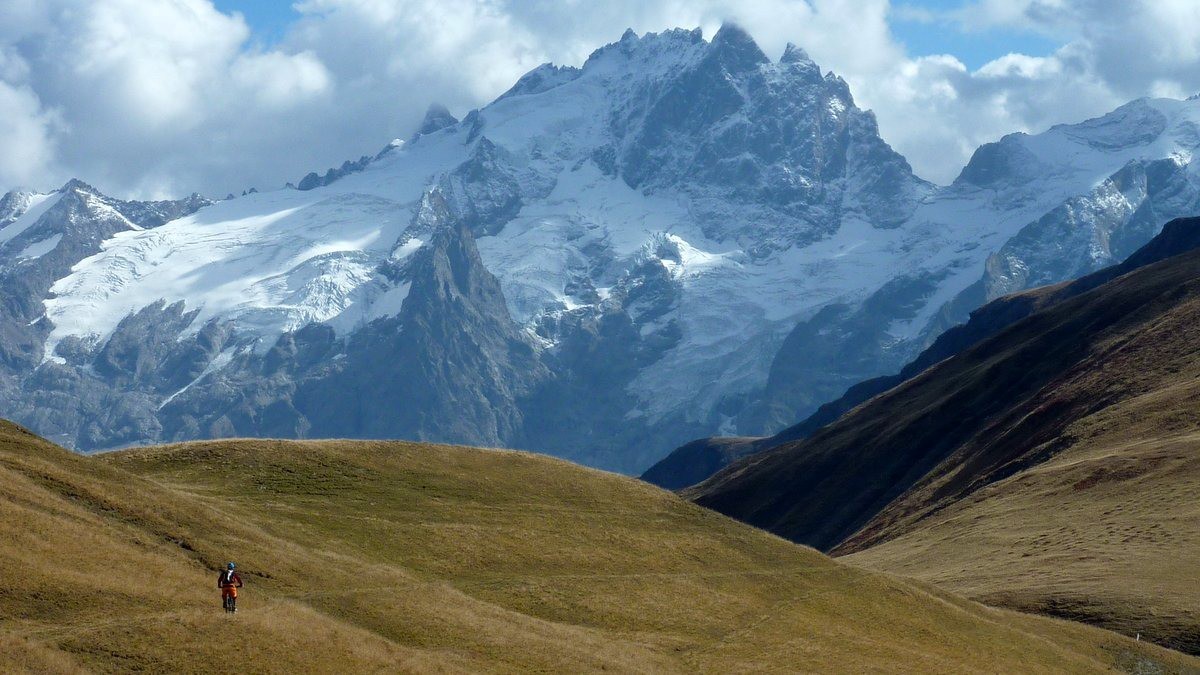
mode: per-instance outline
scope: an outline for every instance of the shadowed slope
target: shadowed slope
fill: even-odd
[[[749,437],[714,437],[695,440],[680,447],[639,476],[643,480],[668,490],[678,490],[698,483],[740,458],[761,450],[758,444],[767,439]]]
[[[1030,290],[999,298],[973,311],[968,322],[951,328],[938,337],[931,345],[897,374],[870,379],[850,387],[841,397],[822,406],[808,418],[770,437],[756,438],[730,438],[716,437],[694,441],[678,448],[642,475],[642,479],[668,489],[678,489],[699,483],[740,458],[809,437],[861,404],[915,377],[931,367],[991,337],[1035,312],[1084,293],[1127,273],[1200,247],[1200,218],[1180,218],[1167,223],[1156,237],[1120,263],[1069,282]]]
[[[0,653],[3,669],[322,671],[534,670],[719,671],[762,669],[962,671],[1003,669],[1084,671],[1155,664],[1180,671],[1195,661],[1096,629],[989,609],[928,588],[855,569],[693,506],[640,482],[530,455],[402,443],[230,441],[147,449],[80,458],[5,424],[0,431]],[[213,570],[227,557],[237,560],[247,582],[238,616],[227,618],[218,609]]]
[[[1200,651],[1200,595],[1192,582],[1200,570],[1200,457],[1193,439],[1200,429],[1194,413],[1200,361],[1200,254],[1194,251],[1132,272],[1039,311],[852,411],[807,439],[787,444],[729,467],[690,492],[700,503],[799,541],[845,555],[900,538],[910,543],[903,552],[898,543],[861,555],[861,561],[943,582],[983,599],[1085,619],[1132,633],[1141,632],[1184,650]],[[1058,291],[1054,288],[1036,292],[1034,302]]]

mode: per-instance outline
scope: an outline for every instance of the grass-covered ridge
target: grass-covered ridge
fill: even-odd
[[[990,609],[928,587],[848,566],[707,511],[641,482],[529,454],[405,443],[232,441],[197,443],[81,458],[5,424],[0,429],[0,670],[340,671],[699,671],[763,670],[964,672],[977,671],[1093,671],[1158,663],[1174,671],[1196,666],[1197,661],[1093,628]],[[247,582],[238,616],[223,615],[214,583],[216,567],[235,559]]]
[[[1128,263],[1066,285],[1038,289],[1000,300],[981,312],[1002,315],[1011,307],[1030,306],[1021,319],[856,407],[807,438],[791,441],[743,460],[689,491],[700,503],[800,542],[812,543],[870,569],[915,577],[989,604],[1083,621],[1200,656],[1200,435],[1200,249],[1195,247],[1200,219],[1172,223],[1145,249],[1156,262],[1128,268]],[[1161,258],[1183,241],[1186,253]]]

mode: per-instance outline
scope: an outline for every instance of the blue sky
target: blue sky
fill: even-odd
[[[281,39],[288,25],[301,16],[293,8],[290,0],[214,0],[213,4],[221,11],[227,13],[238,12],[242,15],[255,34],[255,38],[266,44],[272,44]]]
[[[894,3],[890,26],[897,40],[904,45],[910,56],[918,57],[939,54],[953,54],[973,71],[988,62],[1013,52],[1036,56],[1045,56],[1061,45],[1045,35],[1031,30],[1021,30],[1008,27],[992,27],[985,30],[967,30],[949,18],[969,4],[963,0],[909,0]],[[256,40],[269,45],[283,38],[289,25],[300,17],[289,0],[214,0],[215,7],[226,13],[240,12],[252,29]],[[933,16],[915,18],[926,13]]]
[[[1029,30],[1023,30],[1007,27],[992,27],[985,30],[971,30],[963,28],[950,18],[966,4],[960,0],[913,0],[897,4],[891,19],[891,28],[897,40],[905,46],[910,56],[918,57],[939,54],[950,54],[956,56],[969,68],[974,70],[995,59],[1010,53],[1019,53],[1034,56],[1046,56],[1061,45],[1045,35]],[[917,20],[909,15],[923,14],[922,10],[943,18]],[[274,20],[286,21],[286,13],[276,16]]]

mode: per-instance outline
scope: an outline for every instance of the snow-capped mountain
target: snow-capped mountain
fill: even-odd
[[[778,430],[814,411],[822,403],[835,398],[850,385],[876,375],[896,372],[945,329],[966,320],[969,312],[989,300],[1022,289],[1072,279],[1120,261],[1152,238],[1169,219],[1200,213],[1200,164],[1192,161],[1200,146],[1200,100],[1193,100],[1145,99],[1134,101],[1100,118],[1053,128],[1039,135],[1013,134],[979,148],[955,182],[926,198],[901,229],[924,234],[920,246],[936,246],[939,251],[896,268],[893,276],[859,301],[831,303],[797,325],[775,357],[764,393],[738,419],[737,431],[752,434]]]
[[[48,193],[15,190],[0,198],[0,286],[5,297],[0,312],[0,368],[10,372],[25,372],[41,362],[45,333],[51,326],[45,322],[47,296],[51,284],[69,274],[73,265],[99,252],[104,243],[119,232],[146,230],[192,212],[211,203],[197,195],[179,201],[135,202],[110,199],[83,182],[72,180],[59,189]]]
[[[1014,135],[981,149],[952,186],[928,185],[880,138],[873,115],[856,107],[845,81],[821,70],[796,46],[772,62],[743,31],[728,25],[707,42],[697,30],[626,36],[594,53],[582,68],[538,67],[497,100],[460,121],[436,106],[412,138],[286,189],[217,202],[119,206],[93,192],[88,218],[45,220],[61,196],[11,193],[0,203],[0,261],[13,270],[79,239],[27,294],[0,337],[7,370],[0,383],[4,413],[67,445],[87,450],[138,442],[232,435],[400,437],[526,447],[617,470],[639,471],[686,439],[716,433],[762,434],[794,421],[860,379],[893,371],[989,295],[1088,272],[1148,240],[1166,220],[1197,206],[1190,154],[1199,144],[1200,102],[1139,101],[1099,119],[1034,136]]]

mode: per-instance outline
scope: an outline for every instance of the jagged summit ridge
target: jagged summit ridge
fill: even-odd
[[[416,133],[418,135],[424,135],[436,132],[456,124],[460,121],[443,105],[439,103],[435,103],[430,105]]]
[[[751,406],[738,421],[745,432],[762,425],[769,431],[779,430],[838,396],[854,382],[899,370],[905,360],[916,355],[908,345],[929,345],[942,331],[967,319],[969,311],[1005,293],[1071,279],[1119,261],[1152,238],[1167,220],[1200,212],[1200,187],[1191,161],[1200,145],[1200,108],[1195,101],[1141,98],[1106,115],[1074,125],[1059,125],[1037,135],[1018,133],[980,147],[955,183],[939,190],[919,207],[908,223],[967,227],[984,220],[988,225],[975,230],[978,240],[956,260],[944,257],[945,268],[919,267],[896,277],[860,306],[832,307],[799,325],[775,357],[764,400]],[[910,318],[868,330],[864,328],[881,303],[894,304],[914,295],[926,298]],[[833,380],[822,386],[829,361],[872,365],[857,371],[857,377]],[[836,342],[822,338],[832,326],[848,322],[859,327]],[[895,340],[908,334],[911,341]]]
[[[806,51],[792,42],[787,42],[784,52],[780,59],[780,63],[812,63],[811,59]]]
[[[23,421],[74,447],[226,435],[402,436],[541,449],[603,467],[637,471],[688,439],[721,431],[755,435],[792,422],[858,380],[896,370],[948,324],[985,299],[984,281],[992,255],[1032,262],[1041,280],[1093,264],[1049,265],[1055,224],[1015,236],[1072,199],[1104,200],[1090,191],[1133,159],[1146,159],[1145,189],[1117,189],[1128,208],[1083,210],[1089,223],[1134,243],[1159,225],[1155,219],[1189,206],[1188,189],[1168,191],[1156,177],[1167,174],[1178,188],[1190,185],[1187,171],[1155,163],[1180,148],[1192,103],[1150,103],[1168,117],[1166,130],[1150,143],[1112,149],[1117,134],[1087,124],[998,144],[1001,160],[1010,147],[1039,159],[1027,173],[1020,162],[979,163],[971,172],[992,176],[940,188],[921,180],[880,136],[873,114],[858,108],[846,83],[792,46],[774,63],[739,29],[728,25],[709,41],[696,29],[626,36],[596,51],[578,68],[539,66],[498,99],[456,121],[435,111],[436,129],[315,178],[300,189],[246,194],[147,229],[112,232],[47,282],[45,293],[29,299],[27,322],[46,314],[5,386]],[[475,280],[490,274],[499,292],[447,294],[447,320],[402,321],[416,309],[425,249],[433,245],[432,194],[439,195],[454,231],[468,232],[479,255]],[[414,408],[385,429],[353,405],[331,418],[315,404],[356,383],[348,373],[359,373],[374,399]],[[120,400],[126,417],[119,435],[89,426],[87,407],[65,406],[56,386],[83,401]],[[425,360],[415,389],[370,376],[402,358]],[[459,390],[464,408],[504,410],[498,417],[480,414],[451,431],[437,418]],[[23,403],[35,399],[58,415],[53,424]],[[97,361],[138,364],[117,372]],[[1142,179],[1132,176],[1113,180],[1127,187]],[[460,350],[438,349],[439,335]]]

